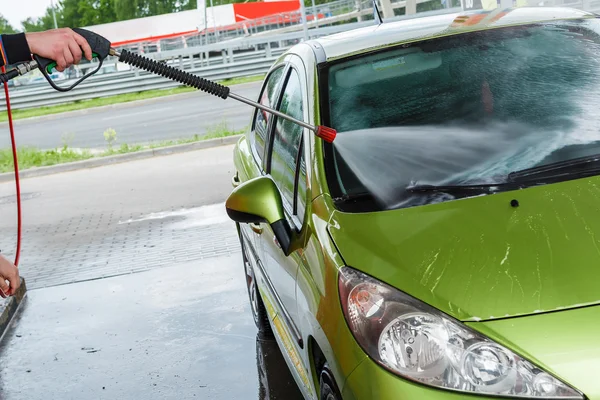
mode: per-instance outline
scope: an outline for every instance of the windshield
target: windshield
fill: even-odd
[[[331,65],[327,71],[328,123],[339,132],[328,159],[328,177],[333,196],[345,200],[363,197],[366,202],[373,202],[384,208],[406,207],[450,200],[474,193],[416,193],[406,189],[415,185],[444,185],[505,183],[510,172],[570,159],[600,153],[600,124],[597,117],[600,104],[600,20],[564,21],[476,32],[418,43],[412,46],[363,55]]]

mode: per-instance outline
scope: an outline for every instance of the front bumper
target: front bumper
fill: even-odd
[[[498,396],[486,396],[461,392],[455,392],[447,390],[439,389],[415,383],[397,376],[385,370],[368,357],[352,372],[343,388],[342,396],[344,400],[412,400],[416,399],[439,400],[499,400]]]

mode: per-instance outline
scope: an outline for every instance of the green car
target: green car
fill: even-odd
[[[376,25],[295,45],[271,67],[257,101],[307,123],[335,128],[338,136],[329,144],[307,129],[257,109],[249,132],[236,143],[234,189],[226,203],[227,213],[238,224],[252,313],[261,335],[273,334],[304,397],[324,400],[509,398],[600,399],[600,81],[600,20],[593,14],[565,8],[520,8],[429,16]]]

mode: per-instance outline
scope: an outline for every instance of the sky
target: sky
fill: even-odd
[[[0,0],[0,12],[9,22],[15,29],[22,29],[20,22],[28,17],[33,17],[35,18],[43,16],[47,7],[51,5],[51,0]]]

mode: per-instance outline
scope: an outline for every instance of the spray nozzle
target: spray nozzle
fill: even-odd
[[[315,132],[316,136],[321,138],[326,141],[326,142],[331,143],[333,142],[337,135],[337,131],[334,129],[326,126],[320,125],[321,126],[317,126],[317,128]]]

